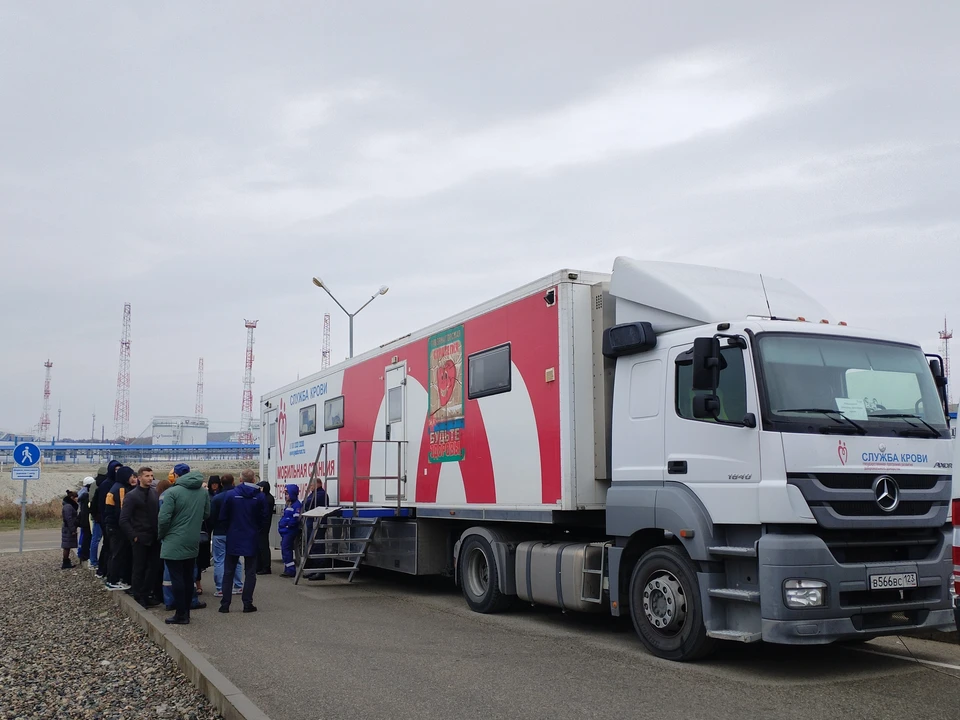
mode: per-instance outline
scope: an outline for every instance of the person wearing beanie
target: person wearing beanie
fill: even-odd
[[[161,559],[165,562],[172,585],[175,615],[165,620],[166,624],[189,624],[191,603],[195,589],[195,569],[203,523],[210,515],[210,497],[203,487],[203,475],[199,472],[191,472],[186,464],[179,464],[173,469],[177,478],[176,483],[165,491],[158,518],[158,535],[161,542]],[[199,603],[198,607],[204,607],[205,603]]]
[[[71,569],[75,567],[70,558],[70,550],[78,547],[77,533],[78,511],[77,492],[68,489],[63,499],[62,508],[61,546],[63,553],[61,569]]]
[[[105,499],[103,519],[110,545],[110,564],[106,587],[110,590],[131,590],[132,568],[132,550],[130,542],[122,532],[119,522],[124,498],[131,488],[131,480],[135,475],[134,470],[127,466],[121,466],[115,472],[116,481]]]
[[[106,466],[105,477],[98,489],[95,506],[97,510],[97,516],[102,533],[102,547],[99,554],[100,561],[97,568],[97,575],[106,581],[109,574],[110,559],[112,554],[109,545],[110,537],[106,528],[105,517],[106,499],[116,482],[116,471],[123,464],[116,460],[110,460]]]
[[[79,512],[78,523],[80,532],[79,543],[77,554],[81,566],[89,560],[91,540],[90,513],[90,490],[96,480],[88,475],[83,481],[78,497]]]
[[[296,576],[296,567],[294,558],[295,552],[295,545],[300,533],[300,518],[302,506],[298,498],[299,490],[297,484],[292,483],[285,485],[286,495],[286,506],[278,523],[278,530],[281,537],[281,550],[284,569],[279,577],[292,578]]]

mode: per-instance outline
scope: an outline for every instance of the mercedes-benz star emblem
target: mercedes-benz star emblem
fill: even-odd
[[[875,478],[873,485],[873,490],[878,507],[883,511],[889,513],[895,511],[899,504],[900,498],[900,492],[899,487],[894,478],[886,475]]]

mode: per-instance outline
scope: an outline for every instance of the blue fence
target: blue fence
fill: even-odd
[[[211,443],[203,445],[129,445],[102,443],[49,443],[35,443],[41,451],[44,463],[63,464],[99,464],[115,459],[125,462],[141,463],[148,461],[248,460],[259,458],[259,444],[223,443]],[[13,464],[12,455],[16,442],[0,442],[0,463]]]

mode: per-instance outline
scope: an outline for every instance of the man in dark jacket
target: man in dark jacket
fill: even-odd
[[[271,564],[272,558],[269,535],[272,524],[272,518],[275,513],[275,499],[270,490],[270,483],[266,481],[262,481],[256,484],[261,488],[269,513],[267,525],[261,531],[259,535],[257,565],[257,575],[272,574]]]
[[[119,524],[132,548],[132,584],[133,596],[142,606],[150,608],[160,603],[154,596],[155,576],[159,558],[159,542],[157,538],[159,503],[156,491],[153,487],[154,477],[152,469],[148,467],[142,467],[137,471],[138,485],[127,493],[121,509]]]
[[[131,545],[122,532],[119,524],[120,514],[125,497],[130,488],[130,481],[135,475],[134,469],[122,465],[115,473],[116,479],[110,491],[106,494],[102,516],[110,547],[110,565],[106,587],[110,590],[127,590],[131,588],[132,562]]]
[[[97,575],[105,580],[108,579],[111,553],[109,542],[109,536],[104,521],[104,513],[107,496],[112,489],[116,481],[116,470],[123,465],[119,461],[111,460],[106,466],[104,478],[98,481],[95,501],[92,507],[96,508],[95,520],[99,524],[101,531],[102,547],[100,548]]]
[[[223,583],[223,592],[219,612],[228,614],[233,592],[233,583],[240,557],[244,558],[245,572],[242,595],[243,613],[256,612],[257,608],[253,604],[253,595],[256,583],[256,557],[260,531],[269,521],[268,509],[260,488],[253,483],[254,475],[253,470],[244,470],[241,474],[242,483],[230,494],[225,498],[220,517],[227,523],[226,554]]]
[[[235,490],[234,485],[235,481],[232,474],[226,473],[220,479],[221,489],[211,500],[212,550],[212,557],[214,569],[215,597],[221,597],[223,592],[222,586],[226,553],[227,524],[222,509],[226,500]],[[235,576],[233,590],[238,594],[242,589],[242,583],[239,576]]]

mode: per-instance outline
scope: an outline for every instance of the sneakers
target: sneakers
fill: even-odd
[[[124,585],[121,583],[115,583],[105,582],[105,588],[110,591],[121,591],[125,589]]]
[[[223,594],[221,590],[215,590],[214,594],[215,595],[213,596],[218,598],[223,596]]]

